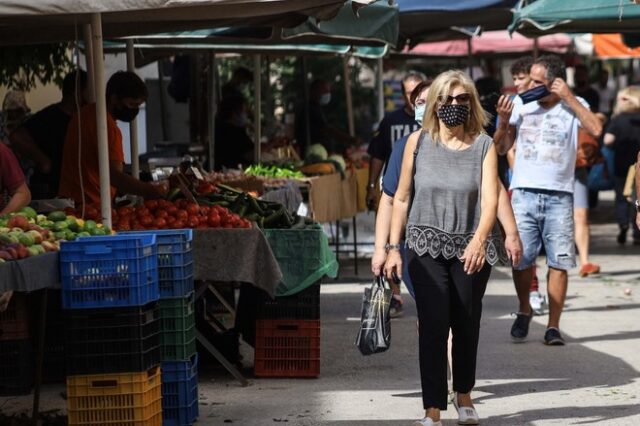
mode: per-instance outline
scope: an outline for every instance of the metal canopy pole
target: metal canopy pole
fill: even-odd
[[[254,163],[259,164],[261,160],[261,146],[260,148],[261,140],[261,55],[257,54],[254,57],[254,94],[255,100],[254,123]]]
[[[377,58],[377,67],[376,71],[377,77],[377,101],[378,123],[384,118],[384,110],[385,112],[384,103],[384,94],[383,71],[383,58]]]
[[[474,79],[473,61],[472,46],[472,41],[470,36],[467,40],[468,59],[469,75],[472,80]]]
[[[355,125],[352,94],[350,77],[349,60],[349,56],[343,56],[343,74],[347,107],[348,123],[349,133],[351,137],[355,137]],[[357,224],[356,215],[352,217],[353,235],[354,270],[355,275],[358,275],[358,266],[357,243]],[[337,234],[338,236],[341,228],[337,225]],[[339,254],[339,250],[335,256],[338,258]],[[337,245],[338,251],[339,249],[339,239]]]
[[[103,46],[101,13],[93,13],[91,16],[92,40],[94,57],[94,69],[95,75],[94,84],[96,96],[96,125],[98,145],[99,172],[100,182],[100,194],[102,218],[104,226],[112,229],[111,212],[111,197],[110,174],[108,143],[106,98],[105,87]]]
[[[131,167],[132,176],[138,179],[140,174],[139,163],[138,134],[137,117],[129,123],[130,135]],[[134,44],[132,39],[128,39],[126,43],[127,53],[127,71],[135,72]]]
[[[209,122],[209,134],[208,161],[209,170],[213,172],[215,161],[215,117],[217,113],[217,103],[218,97],[216,89],[217,67],[215,52],[212,52],[210,56],[210,62],[209,89],[208,95],[209,103],[209,112],[208,116]]]
[[[83,30],[85,53],[85,61],[87,76],[87,84],[88,102],[91,103],[95,102],[96,98],[94,79],[95,74],[94,69],[94,59],[92,35],[92,30],[90,24],[83,24]]]

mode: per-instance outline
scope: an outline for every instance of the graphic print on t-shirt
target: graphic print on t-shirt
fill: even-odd
[[[561,117],[551,112],[546,114],[532,114],[524,116],[522,122],[520,129],[520,136],[518,149],[522,150],[522,154],[523,158],[530,162],[538,163],[554,163],[559,165],[564,163],[564,157],[569,150],[569,146],[571,139],[566,127]]]
[[[397,141],[405,136],[410,134],[415,131],[419,129],[419,124],[408,125],[410,124],[396,124],[390,126],[390,141],[392,145]]]

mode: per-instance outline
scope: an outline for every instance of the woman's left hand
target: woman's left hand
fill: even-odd
[[[470,275],[477,272],[481,270],[484,264],[485,260],[485,244],[475,237],[473,237],[465,249],[464,253],[460,259],[464,264],[464,271]]]

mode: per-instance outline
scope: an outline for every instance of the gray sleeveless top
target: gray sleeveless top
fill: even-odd
[[[423,133],[423,139],[418,141],[418,152],[415,158],[414,195],[408,219],[406,231],[407,246],[421,256],[427,254],[435,258],[441,255],[447,259],[462,256],[479,223],[482,168],[483,161],[493,141],[487,134],[480,134],[470,147],[460,151],[452,150],[439,143],[435,143],[427,133]],[[497,263],[508,264],[508,258],[497,222],[487,240],[486,253],[486,261],[492,265]]]

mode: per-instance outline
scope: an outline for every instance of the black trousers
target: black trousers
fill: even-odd
[[[478,272],[472,275],[465,274],[462,263],[458,258],[448,259],[442,257],[434,258],[429,255],[419,256],[412,250],[408,251],[408,269],[414,288],[419,321],[419,355],[423,403],[425,409],[432,407],[447,410],[447,345],[449,332],[451,328],[453,338],[452,351],[452,371],[454,392],[467,393],[471,391],[475,384],[476,362],[483,298],[491,271],[491,266],[487,264]]]

